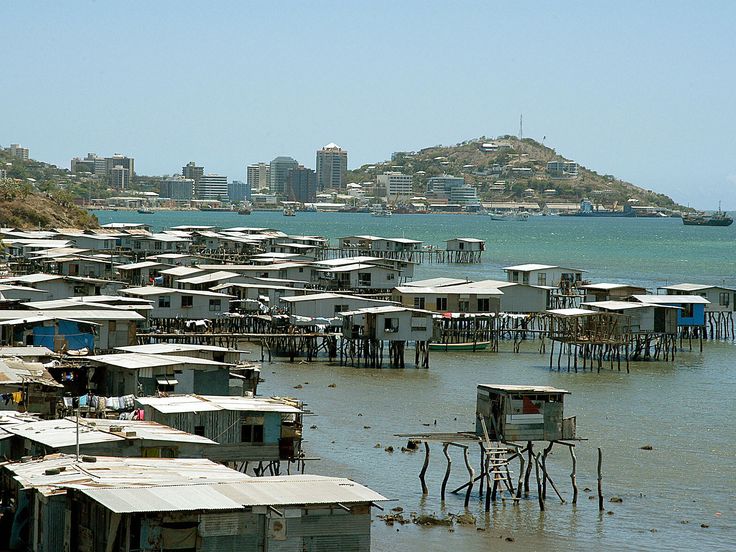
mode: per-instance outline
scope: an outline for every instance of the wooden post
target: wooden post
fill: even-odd
[[[428,441],[424,441],[425,452],[425,456],[424,463],[419,475],[420,480],[422,488],[422,494],[427,496],[428,492],[428,488],[425,481],[425,475],[428,468],[430,456],[430,449]]]
[[[482,498],[483,496],[485,479],[486,475],[486,455],[484,445],[482,442],[479,442],[480,450],[480,474],[479,497]]]
[[[531,472],[533,465],[533,446],[531,441],[528,441],[527,446],[528,459],[528,463],[525,474],[524,483],[524,491],[528,496],[529,490],[529,481],[531,476]]]
[[[519,474],[516,493],[516,498],[520,499],[521,497],[523,485],[523,479],[525,471],[525,460],[523,454],[523,450],[519,452],[519,459],[520,461]],[[516,503],[518,504],[518,499]]]
[[[470,496],[472,489],[474,481],[474,471],[470,464],[469,459],[468,447],[466,446],[464,449],[464,458],[467,470],[469,474],[469,478],[467,490],[465,500],[465,508],[467,508],[469,504]]]
[[[443,443],[443,453],[446,458],[447,462],[447,467],[445,475],[442,482],[441,489],[441,501],[444,502],[445,500],[446,487],[450,476],[452,460],[448,452],[449,443]]]
[[[598,451],[598,461],[597,465],[598,483],[598,503],[599,511],[604,511],[604,506],[602,490],[602,450],[599,446]]]
[[[543,484],[542,488],[543,492],[543,497],[546,501],[547,490],[546,463],[546,458],[548,454],[551,450],[554,442],[550,442],[549,446],[543,450],[542,459],[542,470],[545,475],[543,479]]]
[[[539,460],[542,453],[537,453],[536,456],[533,456],[535,467],[536,485],[537,483],[538,498],[539,506],[541,511],[545,511],[544,498],[542,494],[542,490],[539,471]]]
[[[573,445],[569,448],[572,460],[572,469],[570,477],[572,482],[573,494],[572,504],[574,505],[577,503],[578,493],[578,489],[576,479],[576,457]]]

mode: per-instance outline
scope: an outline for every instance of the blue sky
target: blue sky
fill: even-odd
[[[715,208],[720,198],[728,209],[736,209],[735,123],[736,2],[380,2],[225,2],[149,1],[110,2],[0,2],[4,52],[0,73],[0,145],[18,141],[31,149],[31,156],[67,167],[70,158],[91,151],[101,154],[126,153],[135,157],[137,173],[170,175],[191,159],[233,179],[244,179],[245,165],[286,154],[313,168],[316,148],[333,141],[349,150],[349,167],[390,158],[390,152],[458,142],[472,137],[518,133],[519,113],[524,114],[524,135],[545,141],[560,153],[602,173],[609,173],[698,207]]]

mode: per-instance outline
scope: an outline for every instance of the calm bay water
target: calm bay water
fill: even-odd
[[[520,353],[433,353],[430,370],[372,370],[335,366],[325,362],[264,364],[262,394],[291,394],[305,400],[315,415],[306,419],[306,447],[308,455],[322,458],[308,465],[309,472],[348,476],[396,500],[385,507],[401,506],[407,511],[462,513],[464,497],[450,495],[442,510],[438,494],[445,466],[440,447],[433,445],[428,480],[430,496],[422,498],[418,477],[424,454],[399,452],[404,442],[393,434],[435,430],[448,432],[474,428],[475,385],[480,382],[556,385],[572,392],[566,403],[566,415],[578,415],[578,434],[589,439],[577,445],[579,505],[561,504],[550,490],[545,513],[540,513],[535,499],[516,505],[498,502],[487,516],[476,496],[471,499],[471,510],[478,518],[478,528],[419,528],[411,525],[388,527],[377,519],[373,526],[373,549],[378,551],[511,550],[691,550],[736,550],[736,374],[733,342],[707,342],[703,353],[681,351],[674,362],[632,363],[630,374],[604,369],[600,374],[548,371],[548,358],[537,353],[538,342],[529,342]],[[290,233],[326,235],[331,238],[355,234],[404,236],[440,246],[444,239],[461,236],[486,238],[488,248],[481,265],[422,265],[414,277],[452,276],[474,278],[503,278],[502,266],[529,261],[585,268],[593,281],[627,281],[652,287],[680,281],[736,284],[733,249],[736,228],[685,227],[679,219],[580,219],[561,217],[535,217],[526,222],[493,222],[486,217],[442,215],[377,218],[361,214],[300,213],[292,218],[273,212],[258,212],[246,217],[232,213],[164,212],[151,215],[122,212],[97,212],[101,222],[147,222],[158,229],[183,224],[271,227]],[[570,499],[570,457],[566,448],[558,447],[548,461],[553,479],[565,497]],[[601,516],[583,488],[596,489],[596,447],[604,449],[604,491],[608,513]],[[464,483],[466,474],[459,451],[454,451],[451,485]],[[622,504],[607,501],[613,494],[624,499]],[[650,452],[639,449],[645,443],[654,446]],[[383,451],[390,444],[397,450],[392,454]]]

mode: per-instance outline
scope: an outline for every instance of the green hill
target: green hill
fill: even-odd
[[[451,146],[437,146],[425,148],[416,152],[396,152],[389,161],[367,165],[348,172],[347,181],[358,183],[376,180],[375,176],[386,171],[397,171],[414,175],[414,192],[418,195],[425,195],[427,181],[430,177],[445,174],[464,177],[466,182],[476,187],[480,198],[485,201],[522,200],[545,202],[577,202],[586,197],[595,203],[607,206],[621,205],[629,199],[637,199],[640,205],[651,205],[672,209],[685,209],[666,195],[642,188],[609,175],[601,175],[591,169],[578,164],[577,176],[556,177],[547,171],[547,163],[551,161],[570,161],[574,160],[559,154],[553,149],[529,138],[521,140],[513,136],[503,136],[493,139],[483,137]],[[484,149],[482,144],[496,144],[496,150]]]

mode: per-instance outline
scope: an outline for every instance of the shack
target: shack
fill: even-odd
[[[217,483],[134,486],[120,488],[88,486],[70,489],[72,495],[69,549],[82,551],[129,550],[148,552],[163,550],[204,551],[208,550],[248,552],[290,550],[370,552],[371,504],[386,499],[381,495],[348,479],[334,477],[295,475],[252,479],[230,483]]]
[[[678,308],[666,305],[650,304],[626,301],[596,301],[583,303],[581,307],[600,312],[608,312],[626,315],[622,322],[621,331],[625,334],[643,334],[647,333],[672,334],[677,333],[677,316]]]
[[[300,296],[282,297],[280,299],[290,315],[312,318],[331,318],[342,312],[356,310],[362,308],[391,305],[391,302],[377,299],[371,299],[345,294],[328,293],[324,292]]]
[[[576,417],[564,418],[564,398],[570,391],[545,386],[479,384],[477,388],[476,427],[476,435],[483,437],[486,429],[491,440],[504,441],[554,441],[575,439]]]
[[[481,261],[481,254],[486,248],[486,244],[484,240],[476,238],[455,238],[446,241],[446,250],[449,262],[458,263],[476,263]]]
[[[207,457],[218,462],[267,462],[277,466],[281,460],[294,461],[301,457],[302,427],[303,408],[298,401],[276,398],[191,395],[180,395],[167,397],[138,397],[137,402],[144,410],[146,420],[153,420],[189,432],[216,440],[219,444],[207,452]]]
[[[6,424],[0,426],[0,451],[6,458],[17,460],[27,456],[37,457],[59,452],[71,454],[75,452],[78,433],[80,453],[92,455],[104,455],[126,457],[144,457],[171,458],[182,457],[197,458],[206,457],[210,448],[216,445],[215,441],[200,435],[195,435],[152,421],[133,421],[79,418],[79,428],[74,417]]]
[[[628,300],[634,295],[642,295],[647,293],[645,288],[629,284],[613,283],[594,283],[580,285],[579,287],[585,294],[585,302],[615,301],[624,301]]]
[[[234,296],[209,291],[189,290],[177,289],[153,286],[123,289],[122,294],[153,300],[153,309],[150,314],[150,319],[176,319],[193,320],[215,318],[229,311],[229,302]]]
[[[405,368],[404,355],[405,346],[408,341],[415,341],[415,363],[417,367],[429,368],[429,343],[433,335],[433,313],[426,310],[388,305],[384,306],[364,308],[353,311],[342,312],[343,320],[343,339],[348,345],[346,355],[351,364],[360,363],[361,356],[369,367],[381,367],[383,359],[383,342],[389,342],[389,367]]]
[[[736,312],[736,289],[723,286],[686,283],[678,284],[660,287],[659,289],[665,290],[667,295],[698,295],[710,301],[705,306],[705,312]]]
[[[633,299],[641,303],[648,304],[662,305],[679,307],[677,314],[677,325],[682,328],[701,327],[705,327],[705,307],[711,302],[699,295],[634,295]]]
[[[507,275],[508,281],[516,283],[531,284],[542,286],[552,286],[558,288],[569,288],[574,287],[583,281],[582,275],[584,270],[551,265],[539,264],[523,264],[503,268]]]
[[[127,395],[151,395],[160,392],[229,394],[230,369],[235,368],[234,364],[181,355],[152,354],[129,352],[125,353],[90,356],[85,359],[94,369],[89,376],[90,388],[101,394],[120,396]]]
[[[0,482],[4,503],[11,507],[3,513],[11,519],[12,523],[4,524],[0,530],[0,548],[7,549],[53,552],[65,550],[98,550],[85,543],[79,543],[79,548],[70,548],[71,528],[66,521],[71,504],[67,495],[67,486],[72,485],[102,487],[154,485],[190,485],[194,484],[235,482],[249,479],[246,475],[205,459],[167,459],[147,458],[91,457],[83,456],[80,460],[73,455],[53,454],[37,460],[6,463],[0,467]],[[150,548],[138,548],[141,543],[137,542],[129,550],[150,550]],[[126,550],[124,546],[114,550]],[[107,536],[107,527],[102,535]]]
[[[16,410],[38,414],[44,417],[54,417],[63,389],[62,384],[56,382],[43,365],[38,362],[30,362],[15,358],[1,358],[0,363],[0,410]]]

